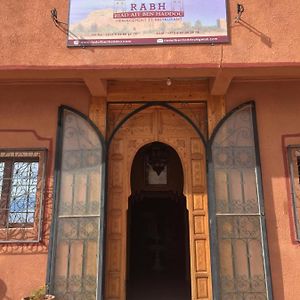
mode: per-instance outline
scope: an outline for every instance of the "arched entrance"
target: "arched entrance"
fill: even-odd
[[[272,299],[272,295],[266,238],[257,137],[256,133],[254,103],[247,103],[229,113],[218,125],[207,142],[192,131],[190,125],[196,130],[196,123],[191,123],[184,115],[168,105],[149,105],[130,114],[130,120],[123,127],[119,126],[109,138],[109,166],[107,171],[103,160],[106,147],[101,134],[89,119],[73,109],[61,107],[59,123],[61,128],[58,132],[58,156],[56,167],[59,171],[57,195],[58,202],[54,209],[54,213],[47,279],[50,289],[56,296],[81,298],[102,299],[103,234],[106,230],[105,281],[105,300],[126,299],[126,258],[131,259],[126,229],[131,219],[126,213],[132,211],[128,205],[135,201],[128,201],[129,195],[135,196],[135,185],[131,185],[130,172],[134,158],[139,149],[148,144],[152,144],[150,154],[160,152],[153,140],[169,145],[180,158],[182,165],[183,175],[179,181],[177,197],[178,202],[183,204],[181,189],[186,197],[186,205],[175,205],[173,201],[176,194],[161,192],[156,199],[153,193],[147,195],[146,200],[152,199],[150,208],[143,204],[140,210],[163,216],[157,219],[164,221],[171,215],[172,207],[177,211],[188,210],[190,275],[191,279],[191,299],[232,299],[238,297]],[[159,270],[163,269],[161,239],[158,226],[164,228],[169,226],[159,226],[155,216],[150,218],[154,221],[154,263],[150,258],[150,267]],[[163,171],[164,159],[156,161],[156,155],[148,155],[147,163],[159,173],[146,181],[155,185],[168,184],[167,176],[158,177]],[[205,157],[207,158],[210,196],[210,240],[209,240]],[[104,225],[105,220],[104,182],[108,172],[107,229]],[[210,253],[212,253],[212,267],[214,274],[214,297],[211,290]],[[174,274],[169,267],[168,280]],[[157,203],[166,203],[162,206],[154,204],[158,197]],[[116,109],[115,113],[119,114],[125,111]],[[208,250],[211,241],[212,252]],[[171,173],[179,174],[178,169]],[[139,228],[143,221],[135,226]],[[147,288],[147,295],[152,289]],[[183,244],[182,240],[176,244]],[[173,155],[161,155],[165,157]]]
[[[183,193],[183,171],[179,156],[173,148],[163,143],[153,142],[142,147],[135,156],[131,170],[131,189],[132,193],[128,200],[127,235],[127,300],[150,299],[190,300],[190,271],[189,248],[188,213],[186,206],[186,198]]]
[[[189,299],[211,299],[211,275],[210,264],[208,212],[206,176],[206,160],[205,147],[197,132],[185,118],[174,110],[162,105],[152,105],[132,114],[133,103],[128,107],[121,104],[114,104],[112,109],[108,111],[109,120],[115,120],[126,114],[130,116],[126,122],[116,131],[110,143],[108,157],[108,190],[107,213],[105,289],[105,299],[126,299],[126,282],[128,278],[129,248],[127,233],[128,229],[128,208],[130,212],[128,197],[134,193],[131,183],[131,169],[135,156],[142,147],[155,141],[168,145],[174,149],[179,157],[182,165],[183,180],[181,182],[183,193],[186,198],[186,208],[188,212],[189,250],[188,258],[190,266],[190,283],[189,287],[191,295]],[[192,110],[188,107],[183,107],[184,112],[194,115],[201,116],[206,109],[204,103],[196,103]],[[204,125],[203,132],[205,132],[206,124],[205,117],[195,119],[200,128]],[[147,208],[150,210],[155,208]]]

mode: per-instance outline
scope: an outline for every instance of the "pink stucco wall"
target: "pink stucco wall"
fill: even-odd
[[[53,178],[53,172],[55,149],[55,140],[57,128],[57,119],[58,107],[63,104],[71,106],[87,114],[90,95],[86,88],[81,85],[62,85],[41,84],[36,86],[26,85],[2,85],[0,96],[0,148],[24,148],[45,147],[49,151],[48,155],[46,193],[49,197],[45,196],[46,204],[43,228],[43,239],[41,243],[37,244],[0,244],[0,300],[19,300],[45,284],[50,221],[51,217]]]
[[[291,204],[286,166],[286,155],[284,151],[282,142],[300,144],[300,107],[300,81],[256,82],[232,82],[226,97],[227,111],[248,100],[254,100],[256,104],[263,180],[264,195],[273,287],[275,300],[296,300],[300,292],[300,274],[298,269],[300,257],[300,245],[295,242],[292,223]],[[84,85],[74,84],[48,84],[22,85],[2,85],[0,96],[0,147],[48,147],[51,143],[50,161],[48,165],[49,185],[51,185],[53,177],[53,163],[57,122],[57,110],[59,105],[64,104],[76,108],[84,113],[88,113],[88,106],[91,96]],[[32,247],[24,246],[20,247],[10,246],[2,249],[0,256],[0,299],[18,300],[33,290],[44,284],[45,280],[47,257],[47,241],[44,240],[39,246]],[[43,139],[39,140],[31,133],[32,129]],[[15,129],[14,133],[7,130]]]
[[[300,280],[299,263],[300,257],[300,244],[296,243],[295,239],[292,215],[291,210],[291,202],[289,184],[286,166],[287,155],[281,141],[287,136],[292,135],[300,135],[300,81],[283,82],[237,82],[232,84],[226,96],[227,111],[242,103],[249,100],[254,100],[256,104],[259,139],[261,163],[263,179],[264,198],[266,211],[266,218],[268,233],[269,250],[271,266],[274,296],[276,300],[295,300],[299,298],[300,290],[298,283]],[[300,138],[288,138],[287,143],[300,144]]]
[[[285,146],[290,143],[300,144],[300,81],[287,81],[291,78],[300,78],[300,30],[300,1],[290,0],[242,1],[245,10],[242,16],[243,23],[235,23],[237,1],[228,1],[228,20],[231,43],[220,45],[142,46],[138,47],[67,48],[65,35],[54,26],[49,12],[53,7],[57,8],[59,19],[68,23],[69,0],[31,0],[21,1],[1,0],[0,35],[0,148],[8,148],[45,147],[49,149],[49,157],[47,169],[49,195],[49,201],[46,212],[51,213],[51,191],[53,180],[55,141],[57,126],[57,111],[60,104],[69,105],[87,114],[90,95],[83,83],[86,69],[97,74],[96,79],[138,78],[138,79],[176,76],[183,79],[205,77],[215,77],[219,71],[228,68],[232,70],[233,77],[256,78],[277,76],[278,81],[232,81],[226,96],[227,111],[248,100],[256,101],[266,215],[274,295],[276,300],[295,300],[299,298],[300,290],[300,273],[298,269],[300,258],[300,244],[296,243],[292,218],[290,192],[286,164]],[[46,230],[47,234],[40,245],[0,246],[0,299],[17,300],[44,284],[45,280],[49,231],[50,218],[48,214]],[[264,71],[253,72],[253,66],[265,67]],[[270,66],[277,67],[277,73],[273,74]],[[44,70],[42,79],[39,70]],[[156,69],[167,69],[163,73]],[[240,68],[235,74],[234,68]],[[181,68],[183,73],[176,73]]]
[[[231,38],[231,42],[226,45],[192,45],[172,46],[112,47],[67,49],[66,44],[66,37],[53,23],[50,16],[50,11],[53,7],[57,8],[59,20],[68,23],[69,0],[58,0],[40,1],[36,0],[22,1],[1,0],[0,37],[0,61],[2,66],[82,66],[129,65],[142,66],[153,65],[166,66],[171,65],[216,64],[262,63],[285,62],[300,62],[300,53],[295,45],[300,43],[299,29],[300,25],[300,2],[291,0],[242,1],[245,9],[242,19],[247,23],[239,24],[235,23],[237,1],[227,1],[229,19],[228,24]]]

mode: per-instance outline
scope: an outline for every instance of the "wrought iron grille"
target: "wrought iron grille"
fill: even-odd
[[[218,270],[220,299],[224,300],[269,299],[266,287],[266,275],[262,231],[261,208],[257,185],[257,163],[252,115],[252,106],[248,105],[235,112],[222,124],[213,140],[212,149],[214,172],[216,211],[216,219],[219,263]]]
[[[195,128],[206,147],[208,159],[212,156],[212,165],[209,160],[210,205],[213,218],[211,229],[214,233],[211,240],[214,278],[219,278],[215,282],[219,283],[214,290],[214,297],[219,300],[249,300],[272,299],[265,229],[262,208],[258,166],[258,159],[253,124],[253,105],[247,105],[228,115],[217,128],[214,135],[207,141],[207,125],[206,105],[199,103],[199,111],[186,107],[181,103],[109,103],[108,108],[107,145],[121,126],[140,110],[157,107],[164,107],[175,111],[180,114]],[[102,295],[102,265],[104,241],[103,236],[104,225],[102,216],[104,203],[102,196],[104,179],[102,175],[105,171],[102,160],[103,146],[99,139],[100,135],[96,132],[88,118],[71,109],[62,108],[60,120],[63,124],[60,134],[58,151],[61,161],[56,164],[60,169],[58,196],[58,206],[55,210],[51,255],[48,274],[50,289],[58,299],[100,299]]]
[[[44,173],[45,165],[45,150],[2,150],[0,153],[0,236],[0,242],[36,242],[40,240],[41,220],[41,216],[43,204]]]
[[[57,299],[96,299],[98,290],[98,271],[101,267],[99,260],[101,256],[99,241],[103,242],[100,237],[102,182],[102,145],[95,130],[84,118],[72,111],[64,108],[62,117],[63,121],[62,139],[58,142],[62,145],[61,160],[59,200],[57,211],[56,224],[56,237],[53,255],[53,269],[50,289],[51,293],[55,294]]]

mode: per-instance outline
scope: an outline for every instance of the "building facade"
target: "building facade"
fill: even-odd
[[[43,285],[58,299],[177,299],[258,299],[295,300],[300,293],[298,268],[300,231],[299,177],[300,151],[300,63],[299,4],[289,1],[244,2],[242,15],[238,15],[237,2],[227,3],[230,42],[223,44],[157,45],[104,47],[67,47],[64,27],[55,26],[50,12],[53,7],[57,9],[59,21],[68,22],[69,1],[3,1],[0,39],[0,299],[21,299]],[[175,5],[184,6],[182,1],[173,1]],[[224,27],[224,20],[219,20],[219,27]]]

